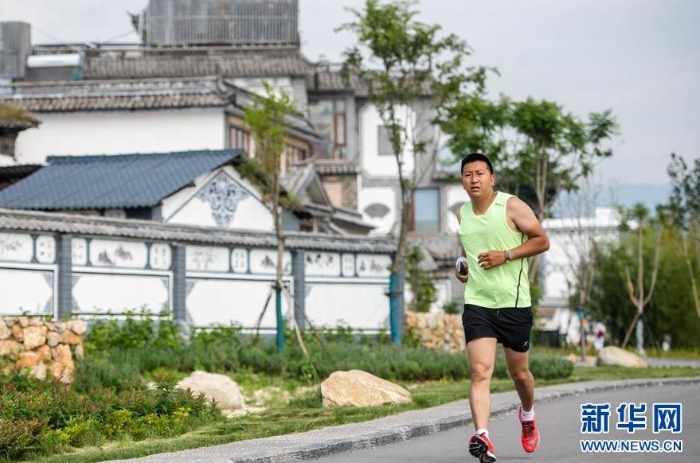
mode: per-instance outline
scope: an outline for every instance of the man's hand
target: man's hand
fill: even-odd
[[[479,254],[478,258],[478,262],[481,267],[485,269],[489,269],[494,268],[505,263],[506,262],[505,251],[488,251],[483,253]]]
[[[462,283],[466,283],[468,279],[468,264],[467,260],[464,256],[460,256],[455,263],[455,275],[458,280]]]

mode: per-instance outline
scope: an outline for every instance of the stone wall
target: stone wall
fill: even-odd
[[[63,383],[72,383],[75,369],[74,358],[81,358],[83,354],[83,335],[87,329],[87,323],[79,320],[74,320],[63,322],[54,322],[38,317],[18,316],[20,317],[0,317],[0,359],[5,375],[8,371],[23,368],[28,368],[32,376],[41,379],[46,379],[47,375]]]
[[[461,315],[438,313],[421,313],[406,311],[405,318],[406,332],[411,334],[417,338],[424,347],[431,349],[439,349],[451,352],[465,352],[466,345],[462,326]]]

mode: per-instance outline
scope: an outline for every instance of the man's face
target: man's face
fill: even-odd
[[[463,187],[471,199],[492,195],[495,180],[495,176],[489,172],[488,165],[483,161],[476,161],[465,164],[462,173],[462,181]]]

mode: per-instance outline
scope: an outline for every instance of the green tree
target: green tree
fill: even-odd
[[[531,206],[540,221],[551,215],[550,211],[559,193],[577,191],[581,182],[591,176],[596,160],[612,156],[612,150],[604,146],[617,134],[618,126],[610,110],[589,114],[588,120],[583,120],[566,111],[557,103],[545,100],[537,101],[531,98],[521,101],[513,101],[503,95],[498,101],[490,101],[481,93],[470,95],[461,95],[448,109],[450,118],[441,129],[450,136],[449,145],[454,153],[479,151],[488,155],[493,161],[501,188],[520,197]],[[537,280],[539,268],[536,257],[531,259],[529,279],[533,283]]]
[[[672,153],[668,172],[673,188],[668,208],[674,224],[680,235],[679,251],[687,267],[687,272],[691,285],[692,303],[699,318],[700,316],[700,297],[698,287],[698,275],[700,271],[700,159],[695,159],[692,170],[682,157]]]
[[[421,267],[421,263],[424,259],[420,247],[411,247],[407,253],[405,262],[407,278],[406,278],[411,290],[413,298],[408,305],[408,309],[417,312],[429,312],[432,304],[437,301],[439,294],[432,281],[430,273]]]
[[[486,70],[482,68],[467,70],[464,65],[464,58],[470,55],[470,49],[464,41],[454,34],[442,36],[440,25],[427,25],[416,20],[417,11],[412,7],[416,2],[366,0],[363,10],[349,9],[356,19],[342,25],[339,30],[348,30],[355,36],[356,44],[346,52],[345,72],[357,74],[368,86],[369,98],[376,109],[383,124],[388,130],[390,143],[396,163],[400,193],[400,222],[397,247],[391,266],[391,295],[401,294],[398,275],[403,266],[413,203],[416,189],[437,159],[439,141],[432,134],[431,123],[436,124],[446,116],[446,109],[464,92],[483,90]],[[392,327],[396,326],[397,318],[393,308],[390,315]],[[392,296],[392,307],[396,307],[396,298]]]
[[[665,334],[672,335],[672,344],[677,347],[692,348],[700,348],[700,317],[688,317],[688,311],[692,304],[691,281],[687,278],[687,271],[684,261],[678,258],[678,248],[681,240],[680,231],[674,226],[666,225],[661,240],[658,246],[656,230],[647,230],[644,234],[644,253],[643,262],[644,268],[649,269],[654,265],[655,249],[659,248],[659,265],[654,293],[644,309],[645,345],[659,347]],[[592,289],[588,310],[593,317],[605,321],[613,343],[621,345],[628,330],[630,322],[637,314],[637,308],[632,304],[626,291],[619,290],[627,285],[624,269],[635,269],[637,257],[635,250],[638,248],[637,233],[623,235],[619,241],[612,241],[602,244],[596,248],[596,273]],[[648,287],[651,279],[650,272],[646,272],[644,284]]]
[[[442,128],[450,137],[449,145],[455,153],[480,151],[492,158],[498,172],[499,183],[512,192],[522,197],[533,209],[541,221],[549,216],[552,205],[560,192],[578,191],[581,180],[591,177],[596,160],[612,156],[612,150],[604,146],[618,133],[618,125],[610,110],[589,114],[588,119],[583,120],[566,111],[557,103],[545,100],[537,101],[531,98],[521,101],[513,101],[503,95],[498,101],[489,101],[483,94],[463,95],[448,108],[450,119]]]
[[[634,310],[625,291],[619,290],[626,286],[624,270],[632,261],[626,247],[616,240],[600,244],[595,249],[595,256],[596,268],[589,301],[586,308],[592,318],[604,321],[613,343],[619,345],[624,337],[629,321],[634,315]]]
[[[688,278],[686,263],[684,259],[679,259],[678,252],[682,245],[684,238],[681,232],[673,224],[664,228],[661,244],[660,261],[656,289],[648,307],[645,311],[645,331],[648,338],[647,345],[659,347],[665,335],[672,335],[672,345],[676,347],[693,348],[700,348],[700,318],[694,315],[693,307],[692,280]],[[652,243],[651,239],[647,246]]]
[[[630,253],[633,257],[634,264],[625,267],[625,280],[628,297],[636,309],[635,315],[624,337],[621,347],[625,348],[631,336],[632,330],[636,328],[637,352],[644,355],[644,311],[653,296],[657,280],[661,247],[660,245],[663,234],[663,224],[650,218],[648,209],[643,204],[636,204],[630,211],[624,211],[623,226],[627,226],[628,220],[632,220],[636,223],[635,237],[630,242]],[[645,236],[649,233],[654,233],[653,262],[651,268],[651,276],[645,261]],[[636,268],[636,278],[632,280],[630,268]]]
[[[249,161],[256,171],[253,175],[262,179],[259,183],[265,189],[270,202],[270,209],[273,215],[274,229],[277,240],[277,252],[276,273],[274,287],[276,295],[277,327],[277,343],[278,349],[282,350],[284,346],[284,326],[281,305],[281,293],[283,286],[283,260],[286,236],[283,229],[282,222],[284,211],[284,204],[280,182],[281,159],[286,147],[287,118],[296,113],[296,108],[292,99],[287,93],[277,94],[268,83],[264,81],[265,96],[254,96],[254,105],[245,109],[244,120],[249,127],[255,143],[254,160]]]

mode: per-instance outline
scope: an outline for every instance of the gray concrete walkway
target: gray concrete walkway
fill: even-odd
[[[127,461],[142,463],[277,463],[307,460],[345,451],[368,448],[407,440],[417,437],[431,434],[470,424],[471,418],[467,399],[432,408],[407,412],[367,422],[337,426],[301,433],[244,441],[209,447],[149,456]],[[653,380],[602,381],[559,385],[536,389],[536,402],[552,401],[564,397],[608,390],[628,389],[674,384],[700,384],[700,377]],[[497,415],[515,410],[520,403],[515,392],[492,394],[492,415]]]

